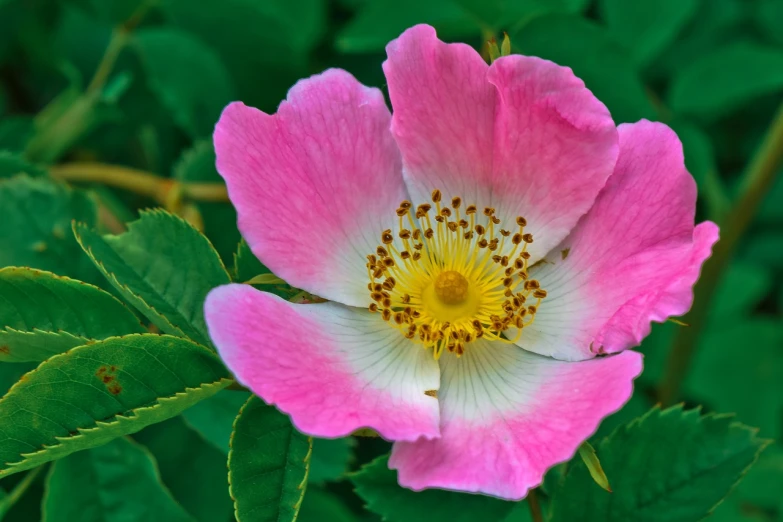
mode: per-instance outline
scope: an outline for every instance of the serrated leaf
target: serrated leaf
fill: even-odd
[[[146,332],[138,320],[127,307],[111,295],[91,285],[47,272],[28,268],[9,267],[0,269],[0,324],[5,326],[0,329],[0,361],[16,362],[39,361],[77,346],[114,336]]]
[[[183,412],[182,417],[187,424],[216,449],[227,455],[230,448],[229,444],[234,422],[242,406],[246,403],[250,396],[248,392],[233,390],[225,390]]]
[[[584,81],[586,85],[609,109],[616,122],[634,122],[642,118],[655,119],[655,111],[646,94],[643,84],[635,70],[627,51],[614,42],[605,29],[588,20],[577,17],[554,15],[538,17],[518,30],[509,33],[514,52],[549,59],[560,65],[571,67],[576,75]]]
[[[150,28],[137,31],[134,36],[132,45],[137,51],[141,61],[146,70],[151,89],[158,94],[163,105],[171,111],[172,116],[179,126],[193,137],[204,137],[210,135],[223,107],[235,98],[234,88],[229,74],[223,65],[220,58],[214,50],[186,32],[170,28]]]
[[[246,241],[242,239],[239,244],[236,252],[234,256],[234,275],[235,281],[245,283],[250,281],[257,276],[271,274],[271,271],[266,267],[255,257]],[[301,291],[285,283],[282,284],[272,285],[267,284],[255,286],[259,289],[276,295],[285,299],[290,299],[301,292]]]
[[[666,410],[654,409],[644,416],[617,430],[598,445],[603,467],[612,480],[613,494],[594,489],[587,467],[578,459],[573,462],[565,478],[552,493],[551,522],[585,520],[650,522],[664,520],[668,522],[690,522],[702,519],[723,499],[756,459],[765,442],[757,438],[754,431],[724,415],[701,415],[698,410],[683,411],[681,405]]]
[[[156,459],[163,482],[175,498],[193,517],[201,522],[226,522],[233,513],[233,504],[228,492],[226,477],[226,455],[213,447],[187,426],[180,416],[150,426],[138,433],[134,434],[133,438],[148,448]]]
[[[218,255],[207,239],[185,221],[162,210],[142,211],[140,220],[130,224],[127,232],[116,236],[109,235],[103,236],[80,224],[75,225],[74,231],[79,242],[101,272],[126,300],[134,306],[162,331],[174,335],[187,337],[206,346],[211,346],[203,314],[203,303],[207,293],[214,287],[229,282],[229,277]]]
[[[364,500],[368,509],[380,515],[388,522],[471,522],[477,520],[501,520],[511,511],[515,503],[480,495],[474,495],[434,489],[417,492],[399,486],[396,471],[388,469],[388,456],[382,456],[365,465],[357,472],[351,475],[350,479],[355,486],[356,493]]]
[[[190,406],[216,393],[230,383],[229,375],[216,355],[206,348],[177,337],[143,334],[110,339],[75,348],[46,360],[35,370],[25,375],[0,401],[0,476],[32,468],[80,450],[98,446],[120,436],[133,433],[149,425],[177,415]]]
[[[107,520],[136,520],[148,522],[194,522],[193,518],[175,501],[163,485],[154,458],[145,448],[125,438],[118,438],[102,446],[73,454],[56,462],[48,475],[43,503],[43,522],[103,522]]]
[[[287,416],[253,396],[245,404],[236,419],[231,439],[231,449],[228,459],[230,491],[235,503],[235,513],[238,522],[292,522],[296,519],[305,491],[312,447],[312,440],[295,429]]]
[[[695,116],[708,120],[712,120],[728,114],[754,99],[764,95],[783,91],[783,50],[763,46],[745,41],[729,44],[701,57],[678,74],[673,79],[668,98],[671,109],[678,113]]]
[[[599,4],[602,15],[613,37],[628,49],[632,59],[639,68],[643,67],[675,39],[679,32],[694,15],[699,4],[698,0],[658,0],[654,2],[629,2],[625,0],[602,0]]]
[[[72,220],[78,220],[93,226],[97,219],[97,208],[94,200],[81,191],[73,190],[63,184],[40,178],[33,179],[26,176],[17,176],[0,182],[0,207],[3,217],[3,225],[0,229],[0,266],[27,266],[90,281],[95,279],[96,273],[72,236],[70,230]]]

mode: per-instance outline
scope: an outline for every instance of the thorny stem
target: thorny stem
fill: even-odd
[[[663,405],[671,405],[678,399],[682,383],[688,371],[695,352],[700,335],[704,327],[714,291],[731,260],[738,242],[755,216],[757,208],[774,180],[783,160],[783,105],[781,105],[761,146],[749,165],[736,199],[725,219],[721,223],[721,240],[715,245],[712,257],[705,265],[701,277],[694,290],[695,296],[693,307],[683,320],[691,326],[678,330],[670,352],[665,374],[659,389],[658,398]]]
[[[160,177],[147,172],[127,167],[97,163],[71,163],[50,167],[50,174],[54,178],[70,182],[95,182],[123,189],[155,199],[159,203],[163,205],[170,203],[171,195],[177,193],[184,197],[197,201],[216,202],[228,202],[227,188],[221,183],[200,183],[180,182],[167,178]]]
[[[0,501],[0,518],[2,518],[24,494],[47,465],[42,465],[30,471],[14,488],[9,494]]]
[[[530,511],[533,522],[543,522],[544,519],[538,497],[537,493],[537,489],[531,489],[528,493],[527,497],[527,501]]]

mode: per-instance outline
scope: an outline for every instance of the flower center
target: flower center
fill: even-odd
[[[414,211],[410,202],[403,200],[396,212],[399,219],[396,234],[389,228],[381,234],[381,243],[374,254],[367,255],[368,287],[373,303],[368,307],[413,341],[432,349],[436,360],[447,350],[461,356],[469,343],[478,338],[507,342],[517,342],[524,328],[532,324],[539,306],[547,294],[536,280],[529,277],[527,248],[533,241],[532,234],[525,233],[526,221],[521,215],[515,219],[516,233],[501,228],[501,220],[495,216],[495,209],[488,207],[480,214],[476,205],[469,205],[463,209],[461,197],[453,197],[450,206],[441,204],[442,194],[436,189],[432,194],[432,204],[420,204]]]
[[[468,290],[469,284],[467,279],[459,272],[452,270],[448,270],[440,273],[435,279],[434,284],[434,289],[435,293],[442,303],[449,305],[456,305],[464,303],[468,296]]]

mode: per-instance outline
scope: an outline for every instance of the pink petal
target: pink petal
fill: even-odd
[[[347,435],[358,428],[370,427],[389,440],[414,440],[420,437],[438,437],[438,401],[424,393],[439,387],[439,369],[431,354],[415,345],[375,314],[334,303],[295,305],[246,285],[232,284],[216,288],[208,295],[205,305],[205,315],[210,334],[223,360],[239,381],[268,403],[287,413],[300,431],[318,437],[338,437]]]
[[[581,443],[594,433],[603,418],[621,407],[632,395],[632,380],[642,371],[642,358],[639,353],[628,351],[618,355],[581,362],[564,362],[540,356],[505,343],[479,342],[471,343],[459,360],[447,353],[441,360],[442,374],[439,400],[441,407],[441,435],[439,439],[395,443],[389,463],[390,468],[397,469],[399,484],[415,490],[433,487],[481,493],[514,500],[524,497],[529,489],[540,484],[547,469],[572,457]]]
[[[642,121],[636,124],[620,126],[620,154],[615,171],[593,207],[572,232],[531,275],[540,281],[548,296],[539,308],[533,325],[524,331],[519,344],[528,350],[562,359],[573,360],[588,358],[597,353],[612,353],[637,345],[650,332],[651,322],[685,314],[692,304],[692,287],[718,236],[718,227],[709,221],[694,227],[696,196],[695,182],[685,168],[681,145],[675,133],[663,124]]]
[[[325,298],[356,306],[363,306],[371,302],[367,289],[366,255],[375,252],[381,232],[397,221],[395,210],[407,196],[402,179],[399,152],[389,131],[390,115],[380,91],[363,86],[345,71],[333,69],[296,83],[276,114],[271,116],[237,102],[229,105],[223,112],[214,134],[218,170],[226,180],[230,198],[237,210],[239,228],[257,257],[277,275],[293,285]]]
[[[590,206],[612,171],[618,152],[616,128],[607,109],[584,86],[571,70],[542,59],[515,55],[498,59],[490,68],[470,46],[462,44],[446,44],[438,40],[432,27],[421,25],[412,28],[387,46],[388,59],[384,64],[393,106],[392,131],[403,154],[405,180],[414,201],[426,200],[433,189],[441,189],[447,201],[453,196],[461,196],[465,202],[494,207],[506,228],[512,228],[518,214],[526,218],[535,241],[530,251],[537,259],[561,241]]]

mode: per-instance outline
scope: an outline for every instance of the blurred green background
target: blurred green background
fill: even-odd
[[[602,424],[597,438],[648,410],[658,400],[657,389],[669,386],[668,402],[678,398],[709,411],[735,412],[739,421],[760,428],[760,436],[779,441],[783,428],[783,181],[774,150],[783,144],[773,140],[765,153],[770,164],[751,166],[783,100],[783,0],[155,0],[0,0],[0,180],[20,173],[55,177],[94,191],[101,204],[99,228],[117,233],[144,208],[163,204],[204,231],[229,266],[239,238],[232,207],[221,198],[174,191],[161,177],[187,183],[218,183],[210,134],[224,104],[237,99],[271,113],[295,81],[330,67],[345,68],[366,84],[386,89],[381,67],[385,44],[414,23],[432,23],[444,40],[467,42],[486,54],[486,40],[509,34],[513,52],[539,56],[570,67],[609,108],[617,124],[646,118],[665,122],[677,131],[684,145],[686,161],[700,188],[699,219],[714,219],[732,230],[720,267],[699,292],[706,296],[698,326],[685,335],[677,324],[657,325],[643,345],[646,366],[630,404]],[[126,477],[101,477],[99,453],[78,465],[101,480],[159,480],[193,520],[206,522],[234,520],[225,484],[225,453],[218,435],[193,430],[195,411],[150,428],[132,437],[143,446],[106,448],[133,457]],[[381,520],[381,516],[362,509],[363,501],[343,474],[388,451],[388,444],[375,439],[316,443],[314,457],[322,460],[309,485],[300,521]],[[722,521],[783,521],[783,450],[777,441],[709,520]],[[107,286],[67,233],[55,255],[0,249],[0,265],[32,266]],[[36,234],[35,216],[0,183],[0,240],[12,245],[14,234]],[[3,520],[18,522],[40,520],[45,481],[42,473]],[[3,364],[0,369],[5,390],[29,366]],[[506,522],[528,521],[527,509],[513,509]],[[130,502],[145,502],[155,495],[139,487]],[[23,478],[18,475],[0,481],[7,492]],[[225,410],[234,412],[245,397],[232,397]],[[213,420],[218,429],[230,430],[230,418]],[[687,345],[686,354],[669,356],[673,346]],[[681,367],[683,377],[674,379],[667,364]],[[748,186],[748,173],[757,178]]]

